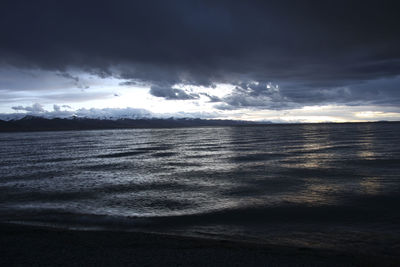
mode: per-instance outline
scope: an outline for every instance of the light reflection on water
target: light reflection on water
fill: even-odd
[[[391,224],[398,223],[400,210],[388,202],[399,199],[400,147],[399,124],[393,123],[372,124],[275,125],[252,127],[193,128],[173,129],[150,129],[25,133],[0,134],[0,208],[2,212],[2,220],[28,220],[50,221],[54,219],[54,214],[63,213],[69,216],[78,216],[105,215],[134,222],[145,217],[147,225],[162,218],[186,227],[199,229],[211,224],[216,229],[233,224],[253,233],[255,228],[247,225],[260,224],[267,230],[266,224],[305,221],[313,227],[332,221],[338,224],[350,221],[369,223],[383,222]]]

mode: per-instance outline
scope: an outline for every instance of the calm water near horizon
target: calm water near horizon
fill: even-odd
[[[0,221],[50,225],[72,228],[102,228],[149,231],[230,239],[240,239],[278,244],[342,249],[379,250],[392,254],[400,248],[400,123],[362,123],[358,124],[323,124],[277,125],[242,127],[218,127],[163,129],[140,129],[55,132],[0,133]]]

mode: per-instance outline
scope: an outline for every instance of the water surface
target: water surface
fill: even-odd
[[[54,132],[0,133],[0,220],[38,224],[49,224],[59,227],[99,227],[163,232],[294,245],[342,249],[379,250],[393,253],[399,248],[400,230],[400,123],[364,123],[353,124],[274,125],[243,127],[111,130]]]

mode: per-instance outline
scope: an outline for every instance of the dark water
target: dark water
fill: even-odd
[[[0,134],[0,220],[26,223],[54,225],[61,227],[98,227],[165,232],[233,239],[241,239],[278,244],[333,248],[340,249],[380,250],[386,253],[393,253],[400,248],[400,123],[366,123],[354,124],[277,125],[254,127],[240,127],[88,131],[15,133]]]

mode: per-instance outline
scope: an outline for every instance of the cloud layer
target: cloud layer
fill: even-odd
[[[354,105],[400,105],[400,36],[397,31],[400,20],[398,14],[399,6],[398,1],[362,1],[358,0],[318,1],[314,0],[296,1],[208,1],[160,0],[138,1],[29,1],[7,0],[2,2],[0,10],[0,28],[2,35],[0,46],[0,55],[2,66],[13,66],[18,69],[38,69],[61,73],[59,78],[77,88],[84,89],[91,86],[67,71],[72,68],[102,77],[116,77],[128,83],[137,83],[149,85],[151,95],[169,100],[196,100],[201,96],[173,86],[179,84],[211,87],[221,83],[228,83],[236,86],[235,92],[221,99],[210,94],[210,101],[215,102],[218,109],[234,109],[248,107],[263,109],[285,109],[308,105],[335,103]],[[11,84],[2,84],[0,90],[11,90],[22,85],[15,81]]]

